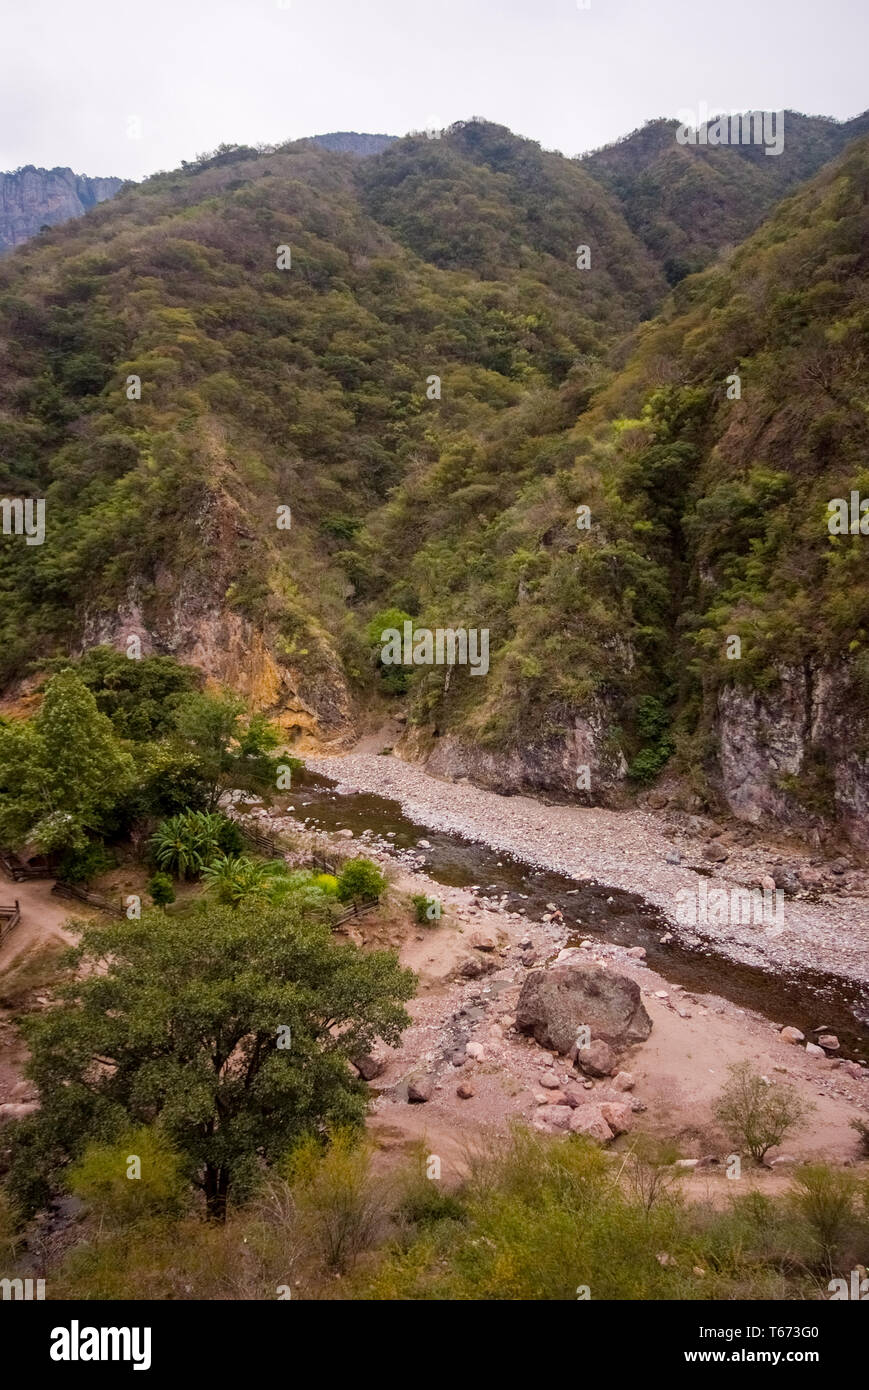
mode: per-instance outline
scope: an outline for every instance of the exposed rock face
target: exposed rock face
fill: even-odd
[[[577,964],[558,967],[530,975],[523,984],[516,1013],[516,1026],[519,1031],[533,1034],[538,1043],[566,1055],[575,1046],[578,1030],[584,1026],[589,1027],[593,1039],[617,1048],[645,1040],[651,1032],[652,1022],[642,1003],[638,984],[629,978],[598,966]]]
[[[205,560],[198,568],[190,567],[181,575],[162,567],[134,579],[123,602],[111,610],[94,610],[84,616],[80,651],[103,643],[124,651],[131,635],[139,638],[142,655],[167,654],[201,669],[208,677],[241,693],[253,708],[267,713],[302,753],[326,740],[352,737],[354,719],[350,696],[339,658],[328,647],[321,647],[316,668],[309,662],[293,664],[280,658],[267,620],[259,625],[226,605],[226,592],[233,579],[235,512],[227,499],[216,493],[203,500],[201,512],[193,521]]]
[[[25,166],[13,172],[0,173],[0,254],[24,242],[37,233],[43,225],[54,225],[82,215],[87,209],[115,195],[124,180],[117,178],[94,178],[76,174],[69,168],[38,169],[33,166]]]
[[[755,824],[770,820],[803,828],[836,818],[858,844],[869,845],[869,762],[857,733],[866,699],[857,689],[847,664],[819,669],[808,662],[802,667],[782,668],[780,685],[773,691],[760,692],[729,685],[718,694],[719,761],[723,795],[735,816]]]
[[[467,777],[476,784],[497,791],[515,793],[549,790],[567,794],[579,804],[600,804],[613,800],[625,779],[627,767],[623,754],[608,741],[607,735],[617,721],[600,708],[567,719],[565,733],[510,747],[492,749],[479,747],[448,733],[427,747],[413,729],[401,746],[405,755],[423,759],[432,774],[452,778]],[[581,768],[588,768],[588,790],[578,783],[578,775]]]

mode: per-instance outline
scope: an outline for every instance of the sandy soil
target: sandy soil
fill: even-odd
[[[371,1084],[375,1097],[369,1126],[387,1153],[421,1141],[441,1158],[444,1177],[456,1176],[466,1165],[468,1150],[503,1132],[513,1118],[533,1123],[541,1091],[541,1077],[553,1067],[562,1081],[583,1084],[568,1062],[516,1033],[511,1024],[519,991],[527,972],[517,943],[530,937],[540,966],[559,956],[561,928],[486,910],[466,890],[446,889],[420,874],[394,873],[396,891],[432,893],[447,909],[439,927],[412,930],[400,950],[401,960],[419,973],[421,989],[409,1008],[413,1021],[398,1049],[382,1051],[387,1070]],[[772,1081],[785,1080],[816,1107],[811,1118],[782,1150],[773,1150],[768,1157],[854,1162],[859,1149],[849,1121],[869,1113],[869,1073],[852,1078],[835,1059],[814,1057],[781,1039],[777,1025],[716,996],[691,994],[669,983],[621,947],[596,944],[578,955],[636,979],[654,1026],[649,1040],[623,1054],[620,1065],[634,1076],[635,1086],[625,1098],[646,1107],[634,1117],[635,1128],[677,1142],[682,1157],[727,1156],[732,1148],[713,1120],[712,1105],[726,1079],[728,1064],[749,1058]],[[723,1167],[685,1174],[686,1188],[733,1193]],[[758,1172],[743,1163],[744,1180],[771,1190],[787,1182],[787,1164]],[[456,968],[471,955],[494,958],[499,968],[479,980],[456,977]],[[431,1100],[411,1105],[406,1098],[408,1078],[435,1077]],[[462,1038],[483,1044],[484,1058],[454,1063]],[[361,929],[366,945],[389,944],[375,922],[371,920]],[[497,951],[480,952],[471,944],[479,934],[499,939]],[[469,1081],[476,1094],[460,1100],[456,1087]],[[588,1098],[609,1088],[609,1082],[598,1081]]]

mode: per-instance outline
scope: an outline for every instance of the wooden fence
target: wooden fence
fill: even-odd
[[[21,915],[19,902],[17,898],[13,904],[0,904],[0,943],[2,943],[20,921]]]
[[[15,855],[5,851],[0,851],[0,866],[12,880],[16,882],[28,880],[47,879],[55,877],[55,872],[51,865],[47,862],[35,865],[26,864]]]
[[[113,901],[99,894],[76,885],[56,881],[52,888],[52,894],[81,901],[91,906],[115,916],[122,917],[126,916],[126,905],[123,898]]]

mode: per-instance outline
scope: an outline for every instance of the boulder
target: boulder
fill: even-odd
[[[829,1033],[824,1033],[819,1036],[817,1040],[819,1046],[826,1052],[831,1052],[838,1051],[840,1047],[840,1043],[836,1035]]]
[[[571,1132],[588,1136],[602,1143],[607,1143],[615,1136],[603,1116],[599,1107],[590,1105],[586,1105],[572,1110],[565,1110],[561,1112],[569,1115],[569,1127]]]
[[[466,1053],[469,1058],[475,1061],[483,1061],[485,1058],[485,1050],[482,1044],[475,1042],[469,1042],[466,1046]]]
[[[805,1036],[798,1028],[791,1026],[787,1026],[781,1029],[780,1036],[783,1040],[789,1043],[796,1044],[801,1043],[805,1041]]]
[[[385,1062],[369,1053],[353,1059],[353,1063],[362,1079],[366,1081],[371,1081],[380,1076],[385,1071]]]
[[[424,1104],[430,1100],[434,1089],[434,1082],[432,1077],[419,1077],[411,1080],[408,1086],[408,1102],[412,1104]]]
[[[470,944],[474,949],[485,952],[494,952],[498,947],[498,940],[494,932],[481,930],[474,933],[470,939]]]
[[[533,973],[523,983],[516,1012],[517,1031],[532,1034],[538,1043],[566,1055],[574,1048],[579,1027],[589,1026],[593,1039],[618,1047],[645,1040],[651,1032],[652,1022],[642,1003],[639,985],[628,977],[593,964],[576,963]]]
[[[462,1082],[457,1088],[456,1093],[459,1098],[465,1100],[473,1098],[476,1093],[475,1088],[468,1082]]]
[[[23,1102],[10,1102],[0,1105],[0,1121],[7,1120],[21,1119],[33,1113],[39,1109],[39,1101],[25,1101]]]

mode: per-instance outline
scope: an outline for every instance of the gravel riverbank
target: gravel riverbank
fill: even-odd
[[[702,821],[697,827],[680,825],[664,813],[639,810],[622,811],[546,804],[524,796],[505,797],[463,782],[452,783],[430,776],[423,769],[392,756],[355,753],[339,756],[304,758],[308,768],[337,781],[343,790],[373,793],[399,802],[405,815],[424,826],[465,836],[538,867],[637,893],[660,909],[683,940],[691,941],[696,935],[684,920],[685,893],[703,900],[715,890],[772,885],[772,875],[782,882],[783,865],[799,896],[786,893],[779,918],[761,923],[727,920],[716,923],[714,909],[701,924],[702,933],[727,957],[770,970],[795,967],[829,971],[869,986],[869,880],[858,870],[834,867],[835,880],[815,859],[793,865],[794,854],[755,839],[748,845],[719,830],[710,850]],[[802,895],[805,884],[814,881],[813,901]],[[825,883],[834,883],[837,892],[824,891]]]

